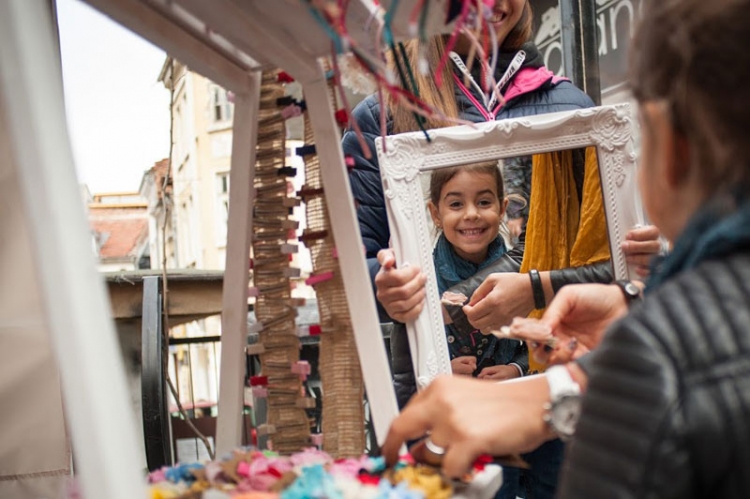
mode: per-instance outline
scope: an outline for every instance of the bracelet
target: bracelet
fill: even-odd
[[[537,269],[529,270],[529,277],[530,277],[535,307],[535,309],[543,309],[546,307],[546,303],[544,291],[540,275]]]

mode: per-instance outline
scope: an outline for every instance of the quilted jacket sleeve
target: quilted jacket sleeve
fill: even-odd
[[[563,498],[598,497],[625,498],[668,497],[691,497],[686,489],[689,475],[689,460],[678,427],[674,425],[680,410],[680,392],[674,370],[670,368],[668,358],[645,324],[627,319],[615,326],[585,364],[589,377],[589,386],[583,401],[581,419],[578,424],[575,437],[568,448],[558,495]],[[654,487],[653,478],[660,475],[671,477],[657,494]]]
[[[367,158],[353,129],[349,129],[343,134],[342,145],[344,154],[353,158],[354,166],[350,171],[349,179],[357,210],[357,216],[363,242],[368,259],[376,257],[379,250],[388,247],[390,235],[389,231],[378,162],[376,154],[374,141],[380,134],[379,118],[380,114],[380,107],[375,96],[370,96],[358,104],[352,112],[352,120],[356,121],[363,134],[363,138],[370,150],[371,157]]]
[[[598,349],[578,364],[588,373],[589,383],[575,437],[569,448],[559,491],[560,497],[666,498],[745,497],[750,489],[750,433],[747,428],[747,415],[750,408],[750,347],[746,325],[750,319],[750,258],[745,256],[728,261],[711,261],[659,287],[608,332]]]

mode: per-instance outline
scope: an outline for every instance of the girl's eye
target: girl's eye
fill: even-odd
[[[458,201],[452,201],[454,202],[450,202],[448,206],[452,209],[458,209],[462,207],[462,203]]]
[[[495,200],[489,199],[482,199],[484,200],[479,200],[478,205],[481,207],[489,207],[493,205],[494,201]]]

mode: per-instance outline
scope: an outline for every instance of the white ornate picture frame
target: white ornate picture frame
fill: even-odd
[[[425,212],[425,197],[419,177],[420,173],[442,168],[491,160],[596,146],[597,151],[614,274],[617,279],[627,279],[631,274],[619,245],[632,227],[644,221],[636,186],[636,155],[633,135],[634,123],[628,103],[573,111],[483,123],[473,126],[459,126],[429,131],[430,141],[419,131],[375,139],[390,227],[391,239],[398,265],[419,265],[427,277],[425,307],[416,321],[407,325],[409,339],[418,387],[423,388],[439,374],[451,374],[451,369],[432,255],[432,237]]]

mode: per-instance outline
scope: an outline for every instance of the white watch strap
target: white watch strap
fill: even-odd
[[[567,367],[563,365],[550,366],[545,372],[548,381],[550,392],[550,400],[554,402],[556,400],[565,395],[574,395],[580,393],[580,386],[572,377]]]

